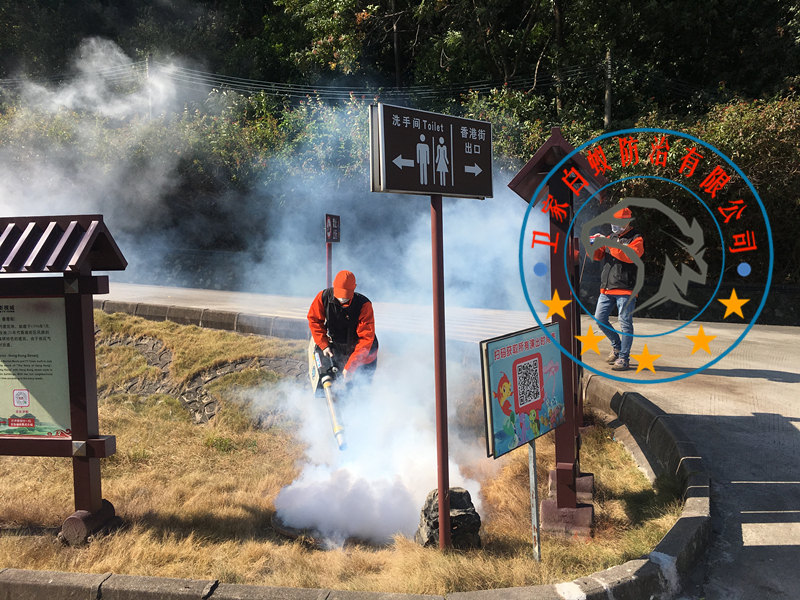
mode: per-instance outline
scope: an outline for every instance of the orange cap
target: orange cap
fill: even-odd
[[[334,297],[339,298],[352,298],[356,285],[356,280],[354,274],[347,270],[339,271],[333,281],[333,287]]]
[[[630,209],[627,207],[625,207],[621,209],[614,213],[614,218],[622,219],[625,218],[632,218],[632,213]]]

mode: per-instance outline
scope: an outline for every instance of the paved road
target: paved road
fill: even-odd
[[[637,391],[674,416],[702,454],[712,478],[714,539],[707,560],[705,581],[692,593],[707,600],[800,598],[800,398],[800,327],[755,326],[741,343],[718,362],[698,374],[672,382],[644,383],[685,375],[728,348],[744,330],[731,316],[730,323],[695,323],[669,336],[636,339],[632,353],[639,354],[647,342],[649,353],[661,355],[653,361],[654,373],[646,369],[617,374],[634,381],[617,382],[620,388]],[[108,299],[209,308],[304,319],[310,299],[112,283]],[[471,343],[536,324],[531,315],[519,312],[448,308],[446,326],[448,339]],[[430,333],[432,320],[430,307],[374,303],[379,331]],[[677,328],[680,322],[637,319],[637,334],[656,334]],[[685,335],[696,335],[701,324],[706,336],[715,336],[709,343],[710,354],[699,348],[695,353]],[[602,373],[612,373],[597,353],[588,350],[582,357],[589,366]],[[604,356],[609,346],[603,339],[599,344]],[[585,317],[584,332],[591,323]]]

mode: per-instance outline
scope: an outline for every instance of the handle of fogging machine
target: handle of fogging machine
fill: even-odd
[[[324,389],[333,431],[337,444],[340,450],[346,450],[346,443],[344,437],[344,429],[339,422],[332,394],[331,387],[333,379],[332,375],[326,375],[320,380]]]

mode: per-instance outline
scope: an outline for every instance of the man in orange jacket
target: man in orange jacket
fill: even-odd
[[[325,355],[333,359],[343,370],[343,378],[346,383],[357,375],[365,375],[371,377],[377,365],[378,342],[375,333],[375,326],[372,304],[366,296],[355,292],[356,280],[352,272],[345,270],[338,272],[331,287],[319,292],[310,306],[307,317],[314,342]]]
[[[631,226],[632,214],[629,208],[625,207],[614,213],[614,219],[628,219],[626,226],[611,224],[612,234],[608,239],[604,236],[592,236],[594,245],[598,246],[592,256],[593,260],[603,262],[601,277],[601,287],[595,314],[595,318],[612,344],[612,350],[606,361],[612,365],[612,370],[623,371],[629,369],[629,358],[634,332],[632,315],[636,305],[636,297],[631,294],[636,281],[637,267],[625,250],[605,245],[603,240],[612,240],[636,253],[640,258],[644,252],[643,237]],[[617,307],[622,338],[610,324],[609,317],[613,306]]]

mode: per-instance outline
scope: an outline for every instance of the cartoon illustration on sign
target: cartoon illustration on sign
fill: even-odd
[[[506,373],[502,373],[496,392],[494,392],[494,396],[497,400],[502,411],[507,417],[503,424],[503,430],[509,439],[518,440],[516,431],[515,414],[513,411],[511,400],[512,390],[508,377]]]

